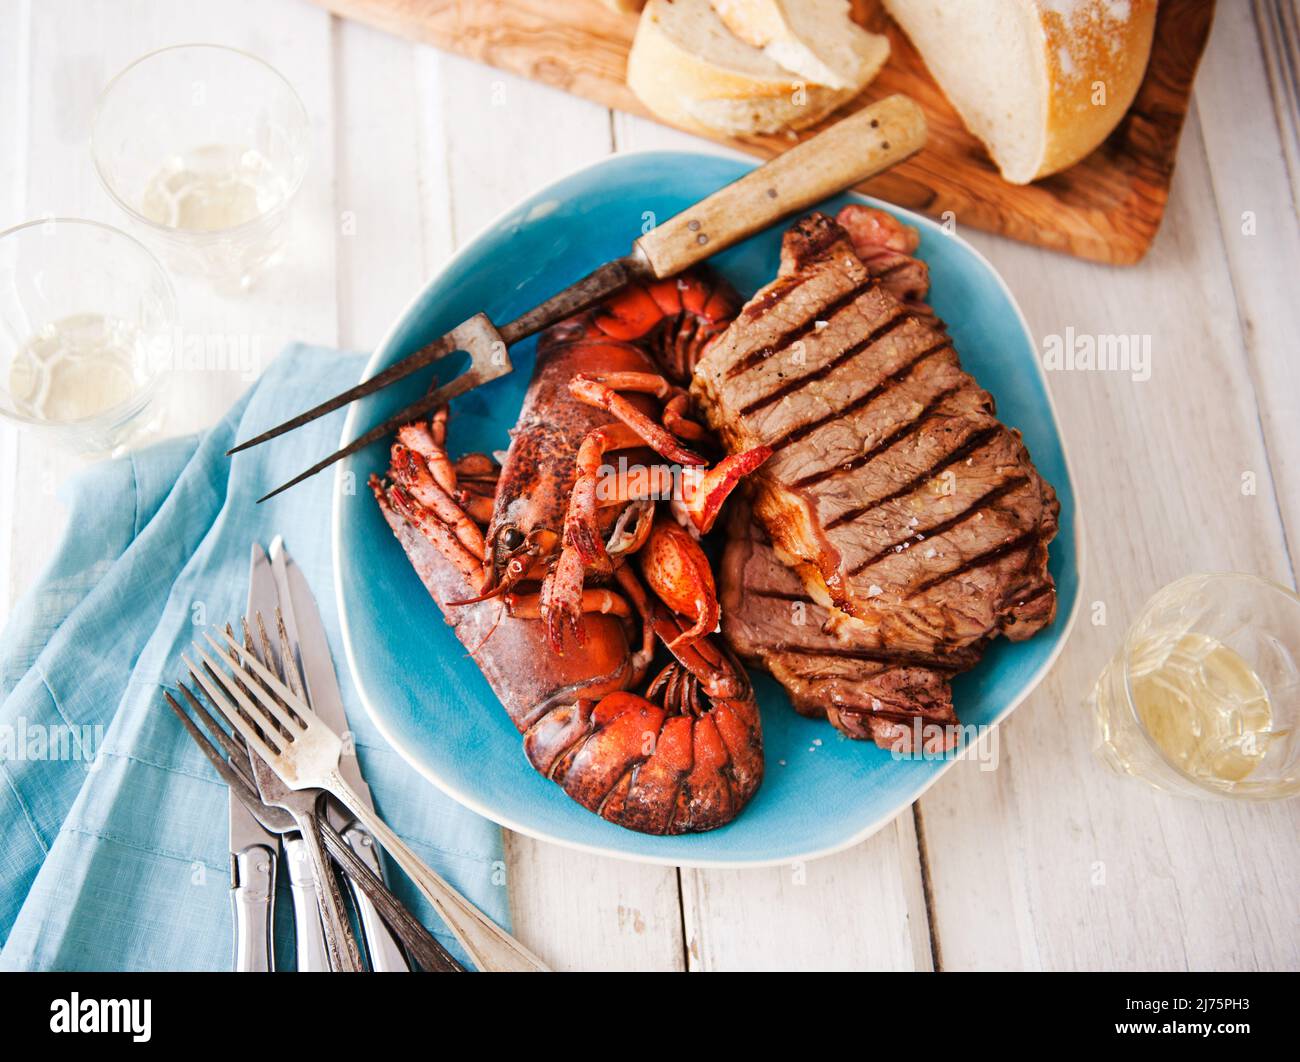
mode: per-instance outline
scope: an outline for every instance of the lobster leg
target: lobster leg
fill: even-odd
[[[494,497],[463,491],[458,496],[458,500],[466,513],[475,523],[481,526],[485,526],[490,522],[494,507]]]
[[[466,490],[459,488],[457,468],[445,450],[447,412],[445,406],[435,411],[428,423],[414,422],[401,428],[391,451],[390,475],[393,481],[390,485],[375,476],[369,482],[378,499],[404,518],[460,571],[476,594],[484,592],[490,582],[491,570],[482,526],[490,515],[490,498],[486,511]],[[475,459],[466,465],[478,474],[489,474],[494,466],[484,455],[470,455]]]
[[[640,445],[640,439],[622,424],[612,424],[589,432],[579,451],[579,473],[572,492],[565,520],[564,544],[554,566],[543,579],[539,599],[539,615],[545,621],[550,644],[556,652],[561,652],[565,626],[577,637],[579,645],[583,640],[582,614],[591,610],[580,607],[584,597],[583,583],[587,569],[609,568],[611,561],[601,537],[597,520],[599,471],[606,450]]]
[[[642,446],[642,438],[626,424],[613,423],[588,432],[578,450],[576,478],[565,518],[565,551],[574,550],[584,566],[596,566],[608,561],[597,520],[599,502],[600,471],[607,451]]]
[[[489,492],[493,492],[500,473],[500,468],[492,458],[482,453],[469,453],[456,460],[454,468],[459,481],[480,481]]]
[[[611,411],[646,444],[667,459],[691,466],[702,466],[707,462],[679,444],[667,427],[656,423],[617,392],[629,390],[669,399],[665,414],[665,424],[692,432],[700,426],[685,417],[686,396],[661,376],[650,373],[625,372],[605,374],[577,374],[570,383],[570,390],[579,400]],[[726,458],[692,482],[693,488],[684,500],[684,512],[701,533],[707,533],[714,524],[726,498],[742,478],[760,466],[771,454],[771,448],[764,445]]]
[[[673,384],[660,373],[625,371],[599,374],[579,374],[570,384],[570,389],[580,400],[606,408],[607,395],[605,389],[615,392],[626,391],[651,395],[665,403],[662,418],[663,426],[676,437],[696,441],[707,439],[708,435],[704,427],[688,417],[689,395],[684,389]]]
[[[670,431],[653,420],[618,392],[624,390],[653,394],[660,398],[670,397],[676,389],[664,378],[651,373],[627,372],[623,373],[599,374],[578,373],[569,383],[570,392],[582,402],[608,411],[633,430],[642,442],[667,459],[684,465],[693,466],[707,464],[703,457],[682,446]]]
[[[481,562],[486,555],[486,546],[481,529],[456,500],[451,492],[439,482],[434,466],[418,453],[399,442],[393,445],[390,472],[398,486],[402,487],[425,509],[451,528],[461,544]]]
[[[452,563],[475,591],[482,591],[486,586],[490,571],[482,558],[469,550],[440,516],[417,500],[408,489],[398,484],[386,485],[380,477],[372,475],[368,483],[382,507],[389,507],[420,532],[448,561]]]
[[[633,667],[639,682],[654,653],[656,635],[653,628],[653,614],[649,600],[644,588],[627,563],[620,563],[615,566],[614,577],[632,603],[641,619],[642,625],[642,647],[633,657]]]
[[[688,417],[689,396],[685,391],[672,396],[665,405],[663,413],[663,424],[678,437],[692,441],[700,441],[708,438],[708,432],[702,425]]]
[[[499,469],[486,454],[467,454],[452,463],[446,451],[447,427],[447,410],[445,406],[434,411],[428,424],[414,421],[398,430],[399,442],[422,458],[438,488],[452,499],[478,525],[485,526],[490,522]]]
[[[584,573],[584,564],[576,549],[566,544],[554,566],[542,580],[540,595],[540,616],[545,625],[549,644],[556,653],[562,653],[565,627],[573,634],[581,646],[584,636],[579,607],[582,597]]]
[[[632,611],[628,603],[622,596],[604,588],[586,588],[581,591],[579,609],[582,614],[595,613],[616,615],[631,618]],[[505,599],[509,614],[517,618],[530,619],[543,618],[543,609],[541,601],[541,594],[507,594]]]
[[[417,421],[404,426],[398,430],[398,438],[401,443],[421,456],[429,466],[429,470],[440,487],[448,494],[454,494],[457,488],[457,475],[456,470],[446,451],[447,425],[447,407],[443,406],[434,411],[428,423]]]

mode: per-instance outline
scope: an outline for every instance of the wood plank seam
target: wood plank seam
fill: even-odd
[[[350,329],[351,315],[349,307],[351,294],[348,270],[342,267],[343,248],[340,238],[340,193],[343,180],[351,176],[347,164],[346,123],[339,121],[340,103],[345,93],[342,31],[341,20],[330,12],[328,18],[329,61],[330,67],[328,82],[330,87],[332,122],[334,126],[333,147],[333,171],[334,175],[333,198],[332,236],[335,247],[335,264],[334,277],[335,303],[334,313],[336,334],[340,336]]]
[[[933,972],[943,972],[942,951],[937,919],[935,915],[935,898],[932,886],[925,836],[923,814],[919,799],[911,807],[914,823],[917,851],[924,901],[924,910],[927,926]]]
[[[1300,198],[1300,24],[1300,17],[1294,4],[1277,0],[1255,0],[1252,9],[1263,67],[1270,87],[1271,98],[1286,161],[1294,211]]]
[[[692,963],[691,948],[688,933],[686,913],[686,905],[683,881],[683,872],[681,867],[676,867],[674,876],[676,884],[679,927],[682,958],[681,969],[688,973],[695,972]]]
[[[1254,425],[1259,437],[1272,497],[1273,505],[1281,535],[1291,586],[1296,587],[1296,559],[1279,490],[1279,479],[1275,471],[1273,449],[1259,398],[1261,391],[1260,376],[1257,354],[1248,325],[1249,316],[1241,301],[1235,269],[1230,267],[1226,270],[1231,291],[1235,325],[1245,362],[1254,408]],[[1231,235],[1223,226],[1223,214],[1220,205],[1214,170],[1206,142],[1205,129],[1201,116],[1199,101],[1194,98],[1192,104],[1195,120],[1200,134],[1198,138],[1209,177],[1209,190],[1215,206],[1214,210],[1220,242],[1224,246],[1223,259],[1228,262],[1226,245]]]

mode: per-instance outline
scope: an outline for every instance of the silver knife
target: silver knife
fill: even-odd
[[[229,797],[229,844],[231,871],[231,893],[234,916],[234,965],[237,972],[265,972],[273,970],[272,926],[279,839],[262,827],[232,791]]]
[[[302,572],[277,536],[270,545],[270,557],[282,616],[291,643],[298,646],[300,670],[306,683],[307,701],[326,724],[341,736],[350,732],[333,664],[332,656],[314,596]],[[353,893],[372,969],[377,972],[410,971],[403,951],[369,900],[353,886]],[[372,837],[343,809],[332,801],[327,803],[327,816],[358,856],[382,878],[384,874],[377,847]],[[352,743],[346,740],[339,767],[342,776],[368,805],[373,806],[368,786],[364,782]]]
[[[299,835],[287,834],[283,840],[290,881],[290,894],[293,902],[297,964],[299,972],[324,972],[330,969],[313,874],[305,843]],[[250,623],[255,624],[259,612],[268,630],[273,630],[278,602],[277,586],[269,559],[260,544],[253,543],[251,553],[247,613]],[[273,641],[271,651],[274,656],[278,651]],[[275,668],[273,659],[268,665]]]

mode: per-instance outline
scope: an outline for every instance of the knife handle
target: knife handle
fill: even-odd
[[[361,924],[371,968],[375,972],[410,972],[410,967],[399,944],[373,904],[354,880],[347,878]],[[383,872],[377,848],[372,837],[361,827],[354,825],[344,830],[342,836],[354,854],[382,880]]]
[[[272,907],[275,888],[276,853],[262,845],[254,845],[232,854],[232,877],[231,894],[234,917],[234,963],[236,972],[269,972],[273,969],[272,950]]]
[[[293,905],[298,972],[328,972],[330,968],[318,903],[314,875],[306,844],[300,837],[291,838],[286,837],[283,842],[289,870],[290,891]]]
[[[764,229],[783,218],[841,192],[885,170],[920,150],[926,140],[926,122],[921,108],[909,97],[898,93],[861,110],[786,151],[670,219],[636,241],[635,247],[659,279],[667,278]]]
[[[335,769],[330,775],[324,788],[331,793],[350,811],[397,863],[417,887],[480,970],[486,972],[547,972],[546,966],[524,946],[504,931],[421,860],[356,793]]]

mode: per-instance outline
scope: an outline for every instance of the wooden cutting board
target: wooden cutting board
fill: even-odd
[[[888,64],[862,95],[827,121],[894,92],[905,92],[923,105],[930,123],[927,148],[911,160],[863,185],[861,190],[926,214],[1115,265],[1135,263],[1145,254],[1159,226],[1167,200],[1177,144],[1189,102],[1193,79],[1213,18],[1214,0],[1161,0],[1151,61],[1133,107],[1105,143],[1075,167],[1026,187],[1004,182],[979,142],[967,132],[911,45],[874,0],[854,0],[854,17],[871,29],[889,34],[893,50]],[[651,117],[624,83],[626,59],[639,15],[613,13],[596,0],[315,0],[331,11],[568,91],[612,108]],[[717,140],[765,158],[794,143],[792,136],[775,136]]]

